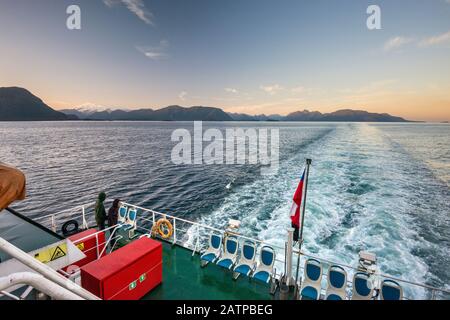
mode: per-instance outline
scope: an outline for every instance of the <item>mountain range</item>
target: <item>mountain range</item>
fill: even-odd
[[[97,120],[110,121],[117,120],[140,121],[259,121],[326,121],[335,122],[339,121],[346,122],[407,122],[408,120],[385,113],[381,114],[358,110],[344,109],[329,113],[323,113],[305,110],[291,113],[286,116],[276,114],[270,115],[252,115],[236,113],[227,113],[219,108],[199,106],[187,108],[175,105],[159,109],[117,110],[107,109],[99,110],[83,108],[77,108],[55,111],[40,99],[25,89],[16,87],[0,88],[0,121],[45,121],[54,120],[58,121],[65,120]]]
[[[387,114],[371,113],[366,111],[346,109],[340,110],[330,113],[321,113],[317,111],[312,112],[307,110],[294,112],[284,116],[276,114],[268,115],[251,115],[239,113],[227,113],[220,109],[208,107],[194,107],[186,108],[179,106],[170,106],[158,110],[148,109],[143,109],[127,111],[121,110],[87,111],[76,109],[60,110],[69,116],[76,116],[82,120],[130,120],[153,121],[192,121],[196,120],[211,121],[290,121],[294,122],[309,121],[350,122],[408,122],[405,119]]]

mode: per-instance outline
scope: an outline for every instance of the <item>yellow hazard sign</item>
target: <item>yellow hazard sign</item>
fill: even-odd
[[[84,243],[80,243],[78,244],[77,245],[78,249],[81,249],[79,250],[84,251],[85,245],[84,247]]]
[[[38,260],[43,263],[47,263],[58,259],[63,257],[67,255],[67,247],[66,243],[62,243],[58,245],[57,246],[48,248],[41,251],[37,253],[35,253],[34,257]]]

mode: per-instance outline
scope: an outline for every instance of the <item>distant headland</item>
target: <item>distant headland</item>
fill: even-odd
[[[304,121],[351,122],[411,122],[405,119],[385,113],[372,113],[360,110],[344,109],[329,113],[305,110],[291,113],[285,116],[281,115],[253,115],[233,113],[228,113],[219,108],[202,106],[186,107],[175,105],[159,109],[119,110],[102,110],[68,109],[57,111],[48,106],[40,99],[24,88],[14,87],[1,87],[0,92],[0,121],[61,121],[68,120],[127,121],[288,121],[297,122]]]

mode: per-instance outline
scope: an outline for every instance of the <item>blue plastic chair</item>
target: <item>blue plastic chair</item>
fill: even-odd
[[[234,272],[240,274],[247,276],[249,276],[254,269],[255,267],[256,261],[255,263],[256,255],[256,246],[254,242],[247,240],[246,240],[243,245],[241,251],[241,255],[239,261],[237,265],[234,269]]]
[[[230,236],[226,238],[224,250],[223,254],[221,258],[216,264],[222,267],[230,270],[234,265],[236,263],[239,246],[239,244],[237,238],[233,236]]]
[[[322,278],[323,270],[322,264],[317,260],[313,259],[309,259],[305,261],[304,271],[304,275],[302,285],[300,292],[300,298],[303,300],[317,300],[320,298],[321,286],[321,282]]]
[[[325,299],[328,300],[345,300],[347,295],[346,293],[347,275],[346,271],[342,267],[335,265],[329,266],[327,281],[328,279],[328,285],[326,294]]]
[[[118,223],[123,224],[124,224],[127,218],[127,216],[128,208],[126,206],[122,205],[119,209],[118,214]]]
[[[275,261],[275,252],[273,248],[268,246],[261,247],[260,260],[256,269],[252,277],[252,278],[265,283],[269,283],[272,278],[273,272],[273,268]]]
[[[381,286],[381,290],[380,299],[383,300],[402,300],[403,298],[403,290],[401,286],[396,282],[392,280],[386,279],[382,282]]]
[[[211,234],[209,240],[209,246],[207,250],[201,255],[202,266],[204,266],[210,262],[214,262],[220,257],[222,244],[222,236],[217,234]]]
[[[128,212],[124,226],[124,230],[126,231],[135,230],[137,227],[137,209],[135,208],[130,208],[128,211]]]
[[[354,275],[353,281],[352,300],[371,300],[373,296],[374,290],[374,289],[370,281],[369,275],[365,273],[359,272]]]

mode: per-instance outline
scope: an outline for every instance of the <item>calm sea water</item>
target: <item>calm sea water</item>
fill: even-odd
[[[450,141],[450,125],[441,124],[283,123],[204,123],[204,129],[211,127],[222,129],[233,126],[245,127],[278,128],[280,132],[280,171],[274,176],[262,176],[257,165],[173,165],[169,157],[174,143],[170,141],[172,130],[179,128],[193,129],[192,123],[111,122],[71,122],[37,123],[0,123],[0,160],[18,167],[25,172],[28,180],[28,198],[14,207],[33,218],[95,200],[97,192],[104,189],[112,199],[117,197],[139,205],[221,227],[231,218],[242,220],[242,233],[283,247],[292,197],[303,169],[305,158],[313,158],[308,195],[307,215],[305,221],[305,250],[322,257],[355,265],[359,250],[368,250],[377,254],[383,272],[410,280],[448,288],[450,283]],[[420,298],[424,293],[420,290],[408,289],[410,294]],[[232,180],[231,189],[225,188]]]

